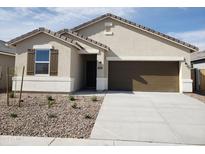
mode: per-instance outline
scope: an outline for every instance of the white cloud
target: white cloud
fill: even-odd
[[[0,9],[0,21],[11,21],[13,19],[17,17],[17,15],[12,13],[13,12],[8,12],[8,11],[4,9]]]
[[[13,38],[32,30],[39,27],[45,27],[55,31],[64,28],[71,28],[89,20],[96,17],[106,13],[112,13],[124,17],[128,19],[132,19],[134,17],[139,17],[138,8],[110,8],[112,7],[106,8],[98,8],[94,7],[90,8],[52,8],[53,7],[47,8],[35,8],[29,7],[31,8],[0,8],[0,39],[7,41]],[[197,46],[203,51],[205,48],[205,29],[203,30],[183,32],[170,32],[167,34],[182,40],[183,40]]]
[[[52,20],[49,20],[45,22],[45,26],[46,25],[49,27],[56,28],[54,29],[61,28],[70,28],[79,24],[87,21],[91,19],[106,13],[111,13],[128,18],[129,19],[131,14],[134,14],[134,11],[136,14],[136,7],[135,9],[133,8],[48,8],[46,9],[55,14],[55,16],[52,16]],[[56,23],[58,23],[58,26],[56,26]]]
[[[40,27],[45,27],[54,30],[59,30],[63,28],[71,28],[78,25],[79,24],[96,17],[103,14],[107,13],[111,13],[128,18],[129,19],[135,12],[136,14],[136,8],[0,8],[0,29],[1,27],[0,35],[0,39],[2,39],[7,41],[19,35],[27,32],[33,29]]]
[[[205,50],[205,29],[201,29],[203,30],[190,31],[184,32],[177,32],[179,33],[173,32],[169,32],[168,35],[172,36],[179,39],[192,44],[198,47],[199,47],[200,50]]]

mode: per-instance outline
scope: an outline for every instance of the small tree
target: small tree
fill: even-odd
[[[7,106],[9,106],[9,67],[7,67],[6,76],[6,83],[7,87],[6,85],[7,89],[6,87],[7,97]]]
[[[19,107],[20,107],[22,100],[21,98],[22,94],[23,82],[24,76],[25,66],[23,66],[22,74],[21,85],[20,92],[19,103]]]
[[[9,102],[10,92],[11,88],[10,90],[10,81],[14,75],[14,68],[10,67],[7,66],[6,73],[6,86],[7,100],[7,106],[11,105],[10,104]]]

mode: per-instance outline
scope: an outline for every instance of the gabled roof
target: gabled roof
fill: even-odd
[[[67,33],[73,36],[83,40],[94,45],[104,49],[107,50],[111,49],[107,46],[101,43],[87,37],[86,37],[83,35],[76,32],[74,32],[68,29],[64,29],[57,32],[60,34]]]
[[[88,26],[93,24],[97,22],[107,18],[111,18],[113,19],[129,25],[141,30],[145,31],[152,34],[165,39],[175,43],[179,45],[183,46],[192,50],[193,51],[198,51],[198,47],[195,46],[180,40],[175,38],[162,33],[154,30],[152,29],[139,24],[137,24],[133,22],[120,17],[112,14],[110,13],[106,13],[108,14],[105,14],[101,16],[89,21],[82,24],[71,29],[73,31],[77,31]]]
[[[12,56],[15,56],[15,50],[14,49],[7,46],[5,41],[0,40],[0,54]]]
[[[203,51],[195,52],[191,54],[191,61],[195,61],[205,59],[205,50]]]
[[[83,49],[83,47],[81,46],[75,41],[71,39],[61,35],[48,29],[40,27],[39,29],[36,29],[32,31],[20,36],[13,39],[8,42],[6,42],[10,45],[15,45],[15,44],[24,40],[40,33],[44,33],[56,38],[60,40],[70,44],[74,46],[79,49]]]

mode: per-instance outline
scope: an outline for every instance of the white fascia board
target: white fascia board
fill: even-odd
[[[122,56],[120,57],[107,57],[106,59],[109,61],[184,61],[184,57],[174,56]]]
[[[99,54],[99,50],[95,49],[88,48],[84,50],[80,50],[79,53],[82,54]]]
[[[11,56],[15,57],[16,54],[8,53],[4,52],[0,52],[0,55],[4,55]]]

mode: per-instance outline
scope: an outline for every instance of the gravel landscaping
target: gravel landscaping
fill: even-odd
[[[103,100],[102,96],[95,97],[87,96],[75,96],[74,99],[65,94],[44,94],[24,93],[22,97],[21,107],[18,107],[18,95],[14,98],[10,98],[10,106],[6,105],[6,93],[0,95],[0,135],[35,136],[59,137],[80,138],[88,138],[90,135],[96,119]]]
[[[193,93],[186,93],[186,95],[190,96],[199,100],[205,103],[205,94]]]

